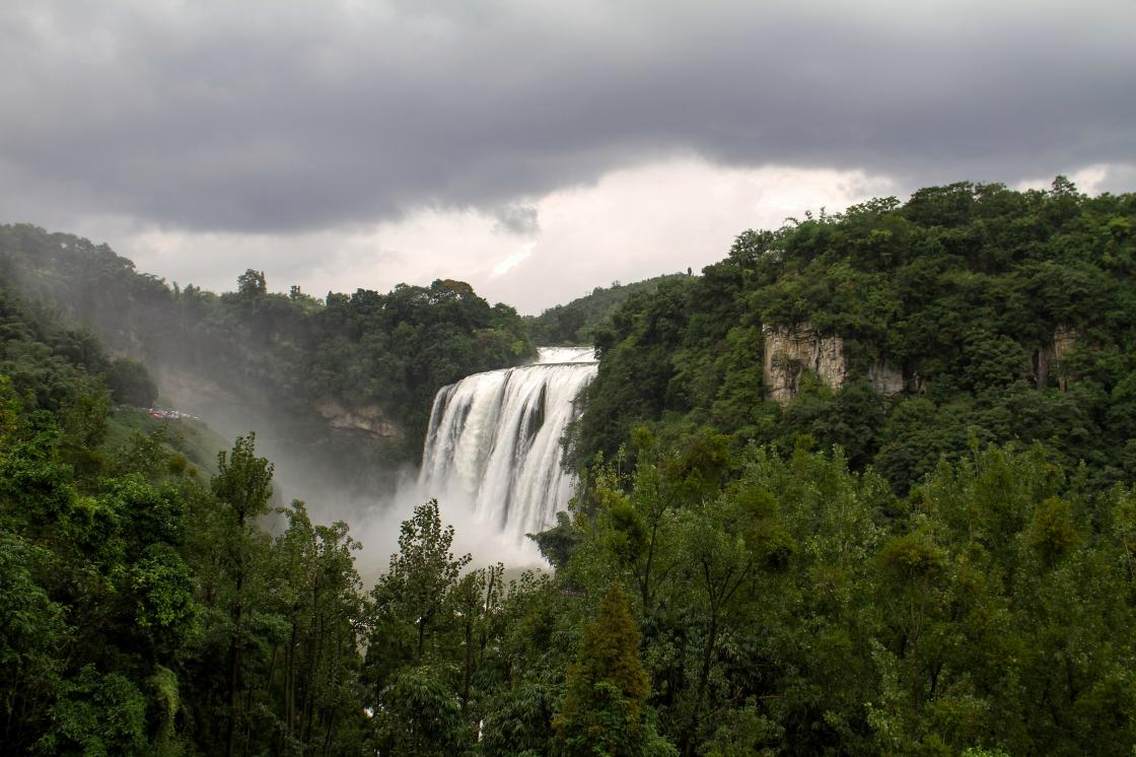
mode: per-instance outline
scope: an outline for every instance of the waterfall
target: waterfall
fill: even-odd
[[[568,348],[541,348],[538,363],[472,375],[439,390],[434,400],[418,485],[427,496],[464,502],[480,519],[520,543],[526,533],[534,533],[555,523],[554,513],[566,507],[574,485],[574,477],[561,466],[561,437],[574,416],[576,397],[597,372],[591,350]]]

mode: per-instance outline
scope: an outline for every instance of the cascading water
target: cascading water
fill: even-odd
[[[598,370],[590,350],[569,348],[541,348],[539,363],[472,375],[440,390],[434,400],[419,481],[420,489],[428,496],[465,502],[481,519],[520,543],[526,533],[533,533],[553,524],[555,512],[566,508],[575,480],[561,465],[561,437],[574,416],[576,397]]]

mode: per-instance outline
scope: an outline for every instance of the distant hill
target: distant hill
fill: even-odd
[[[638,293],[653,293],[662,282],[672,279],[685,278],[685,274],[676,273],[663,275],[628,284],[614,283],[609,287],[597,287],[589,294],[562,305],[545,310],[541,315],[524,317],[531,337],[535,343],[549,345],[589,345],[593,343],[597,328],[609,320],[612,314],[632,296]]]
[[[143,366],[129,359],[111,357],[93,334],[70,327],[53,311],[26,300],[10,284],[8,278],[0,274],[0,405],[7,424],[3,431],[11,431],[12,412],[53,414],[65,421],[59,429],[63,460],[81,475],[104,467],[137,463],[139,455],[167,457],[179,475],[214,474],[217,453],[228,444],[202,421],[189,418],[173,420],[154,419],[140,404],[148,405],[156,399],[152,382]],[[122,378],[128,371],[133,381]]]
[[[111,353],[143,362],[158,381],[160,394],[172,407],[198,415],[227,437],[256,429],[260,446],[295,478],[284,482],[295,496],[326,498],[329,491],[369,497],[394,480],[390,470],[414,461],[420,452],[433,396],[440,387],[474,372],[520,364],[535,354],[520,315],[506,305],[491,306],[464,282],[440,279],[428,287],[400,285],[387,294],[363,289],[318,300],[293,286],[288,294],[271,292],[262,273],[250,270],[238,277],[236,291],[217,294],[189,285],[182,288],[136,270],[133,263],[108,247],[77,237],[24,224],[0,226],[0,281],[30,301],[55,309],[65,322],[91,328]]]

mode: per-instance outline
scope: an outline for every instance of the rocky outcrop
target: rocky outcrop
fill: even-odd
[[[890,396],[898,394],[904,391],[907,386],[903,372],[883,360],[879,360],[868,368],[868,379],[875,391],[884,396]]]
[[[783,327],[767,325],[763,327],[764,345],[764,358],[763,375],[769,398],[785,405],[798,394],[801,375],[807,370],[813,372],[823,383],[833,389],[841,388],[847,377],[847,365],[844,355],[843,339],[838,336],[821,336],[808,322],[792,327]]]
[[[793,327],[765,325],[763,329],[764,345],[763,376],[768,398],[785,406],[799,394],[801,376],[809,370],[825,385],[835,390],[841,388],[848,379],[848,366],[844,351],[844,339],[839,336],[822,336],[808,321]],[[1057,326],[1051,341],[1034,352],[1032,377],[1039,389],[1047,386],[1051,376],[1056,370],[1058,387],[1064,392],[1074,377],[1060,364],[1078,344],[1080,337],[1076,330],[1066,326]],[[880,358],[867,368],[867,378],[874,390],[883,396],[892,396],[906,392],[917,395],[926,391],[926,379],[913,370],[908,374]]]
[[[1065,326],[1058,326],[1055,330],[1052,342],[1043,346],[1034,353],[1034,379],[1038,388],[1043,388],[1048,385],[1049,375],[1056,368],[1060,368],[1060,363],[1077,344],[1078,335],[1075,330]],[[1058,384],[1063,392],[1067,389],[1069,378],[1067,373],[1063,372],[1058,375]]]
[[[334,399],[325,399],[315,404],[315,410],[328,421],[331,428],[345,430],[360,431],[378,439],[399,439],[402,435],[402,431],[398,426],[386,419],[381,409],[373,404],[349,408]]]

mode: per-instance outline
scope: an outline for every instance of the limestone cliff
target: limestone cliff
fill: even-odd
[[[879,360],[868,368],[868,378],[875,391],[884,396],[890,396],[901,393],[905,390],[907,382],[902,371],[883,360]]]
[[[797,395],[801,375],[806,370],[812,371],[825,385],[836,390],[843,385],[847,376],[847,365],[844,355],[843,339],[838,336],[821,336],[808,322],[792,327],[764,325],[763,332],[765,344],[763,374],[769,398],[785,405]]]
[[[1060,367],[1060,363],[1077,344],[1078,334],[1074,329],[1064,326],[1059,326],[1055,329],[1052,343],[1043,346],[1034,353],[1034,377],[1037,387],[1042,388],[1047,385],[1049,376],[1052,370]],[[1058,383],[1063,392],[1067,389],[1069,376],[1063,372],[1058,375]]]
[[[345,430],[360,431],[378,439],[391,440],[401,438],[402,432],[398,426],[386,419],[381,409],[377,405],[371,404],[349,408],[334,399],[325,399],[315,404],[316,411],[329,422],[331,428]]]
[[[842,336],[822,336],[810,323],[805,322],[793,327],[765,325],[763,329],[764,343],[763,377],[769,398],[783,405],[787,404],[799,394],[801,376],[806,370],[813,372],[828,388],[839,389],[847,382],[849,372]],[[1034,368],[1033,379],[1039,388],[1046,386],[1052,371],[1058,370],[1057,383],[1064,392],[1072,378],[1066,370],[1061,370],[1061,362],[1077,345],[1080,336],[1074,329],[1059,325],[1055,330],[1052,341],[1036,350],[1033,359]],[[867,368],[867,379],[875,391],[887,397],[904,392],[920,393],[925,390],[925,380],[914,372],[908,375],[881,358]]]

